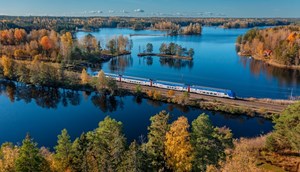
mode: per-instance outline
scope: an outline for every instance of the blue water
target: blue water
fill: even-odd
[[[235,47],[235,41],[238,35],[245,33],[248,29],[234,29],[230,30],[214,27],[204,27],[202,36],[178,36],[174,37],[164,36],[132,36],[133,46],[132,55],[116,58],[104,63],[102,67],[105,72],[117,73],[148,78],[172,81],[205,86],[230,89],[236,92],[237,96],[242,97],[273,98],[286,99],[292,94],[294,96],[300,96],[300,71],[283,69],[270,66],[258,61],[244,57],[239,57],[236,52]],[[194,60],[192,62],[181,60],[173,60],[156,57],[144,57],[140,58],[136,55],[145,49],[146,44],[150,42],[154,45],[154,52],[158,52],[159,47],[163,42],[167,43],[174,42],[188,48],[194,48],[195,52]],[[117,35],[121,35],[129,36],[129,34],[164,34],[164,32],[156,31],[135,31],[128,29],[102,29],[98,32],[90,32],[101,41],[103,47],[105,47],[105,41]],[[81,38],[88,33],[84,32],[79,32],[76,37]]]
[[[144,99],[138,99],[132,96],[110,98],[95,93],[77,92],[69,90],[50,90],[38,88],[33,88],[20,85],[15,86],[4,82],[0,82],[0,144],[6,142],[20,143],[28,131],[39,144],[39,146],[45,146],[51,148],[56,145],[57,136],[65,127],[69,132],[72,139],[79,137],[82,132],[86,132],[97,128],[99,122],[108,116],[122,122],[124,126],[123,129],[128,141],[139,140],[141,135],[146,136],[150,117],[158,113],[163,110],[167,110],[172,116],[172,121],[183,115],[187,117],[190,122],[203,113],[209,114],[213,124],[220,127],[225,126],[229,127],[234,134],[234,138],[245,137],[253,137],[261,134],[271,132],[273,124],[268,120],[260,118],[251,118],[244,116],[234,116],[222,113],[217,113],[196,108],[190,108]]]

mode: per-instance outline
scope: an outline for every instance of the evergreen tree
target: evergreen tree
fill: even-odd
[[[153,44],[149,43],[146,45],[146,49],[147,53],[152,53],[153,51]]]
[[[43,170],[43,159],[39,152],[39,150],[37,147],[37,143],[34,142],[31,138],[29,134],[27,134],[25,138],[22,142],[22,146],[20,148],[19,152],[19,156],[16,160],[16,171],[19,172],[38,172]]]
[[[232,140],[232,136],[231,131],[226,128],[216,128],[212,125],[208,115],[202,113],[199,117],[192,122],[191,143],[193,147],[193,154],[194,158],[193,165],[193,171],[206,171],[207,165],[216,165],[220,160],[225,158],[225,152],[224,154],[225,149],[233,146]]]
[[[58,164],[58,168],[62,171],[65,171],[70,168],[71,156],[72,156],[71,152],[72,148],[72,144],[70,138],[70,137],[66,129],[63,129],[60,136],[59,134],[58,137],[57,146],[55,146],[55,152],[56,150],[55,159],[56,160]]]
[[[148,134],[148,142],[144,145],[144,149],[147,155],[147,161],[151,169],[153,169],[157,171],[164,170],[166,166],[164,159],[165,145],[164,143],[166,139],[166,134],[169,129],[169,125],[168,124],[170,119],[170,115],[165,111],[161,111],[160,113],[150,118],[151,123],[149,127],[148,128],[149,133]]]
[[[292,105],[291,105],[286,109],[284,111],[279,117],[279,118],[274,120],[275,124],[273,133],[267,138],[267,146],[270,150],[275,151],[280,151],[286,149],[290,149],[295,151],[300,152],[300,102],[298,102]]]
[[[128,149],[125,153],[122,161],[121,166],[119,169],[119,171],[126,172],[140,172],[144,171],[144,166],[143,161],[144,159],[143,152],[142,152],[140,147],[136,141],[133,141],[129,147],[129,151]]]
[[[88,145],[89,144],[85,134],[83,132],[80,137],[75,140],[72,145],[72,152],[71,163],[71,167],[72,171],[75,171],[88,172],[89,170],[87,153]]]
[[[190,142],[190,138],[188,130],[189,126],[187,118],[183,117],[179,117],[178,119],[171,124],[170,129],[166,134],[165,149],[165,157],[168,167],[172,170],[176,172],[182,172],[191,171],[192,169],[192,162],[193,158],[192,153],[193,151],[192,146]]]
[[[104,120],[99,123],[99,127],[92,133],[88,133],[87,137],[91,143],[91,145],[89,145],[89,149],[90,149],[88,153],[93,155],[96,159],[96,161],[98,165],[98,169],[101,171],[116,171],[116,170],[120,165],[122,156],[125,150],[125,144],[126,140],[122,132],[122,123],[110,118],[111,117],[106,117]]]

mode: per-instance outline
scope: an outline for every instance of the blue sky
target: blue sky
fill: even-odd
[[[183,16],[206,17],[296,17],[300,17],[300,0],[0,0],[0,15],[40,15],[63,16]]]

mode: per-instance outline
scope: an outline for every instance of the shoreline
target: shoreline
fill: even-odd
[[[185,56],[169,55],[165,54],[153,53],[140,53],[139,52],[138,57],[153,56],[168,58],[180,59],[187,60],[191,60],[189,61],[193,60],[193,58],[189,56]]]
[[[292,65],[288,65],[280,64],[271,59],[266,59],[257,55],[248,54],[244,54],[240,52],[238,52],[238,55],[241,57],[247,57],[251,56],[253,59],[264,62],[266,64],[276,67],[286,69],[300,70],[300,65],[298,66]]]
[[[188,107],[195,108],[199,108],[203,110],[210,110],[208,111],[227,113],[231,115],[255,117],[261,117],[267,119],[271,119],[275,116],[278,116],[288,105],[292,104],[297,101],[284,100],[270,99],[248,98],[238,98],[233,100],[231,99],[216,97],[192,93],[188,93],[189,96],[182,102],[181,102],[176,99],[186,93],[184,92],[174,90],[174,95],[169,97],[168,92],[169,90],[161,88],[140,85],[141,90],[138,94],[136,90],[137,84],[118,82],[117,81],[118,89],[114,91],[116,94],[112,96],[120,96],[129,95],[161,102],[175,104]],[[65,84],[58,87],[49,87],[47,88],[66,89],[77,91],[99,92],[92,85],[84,85],[80,84],[74,85],[67,85]],[[153,97],[148,96],[147,91],[157,91],[161,95],[158,99]],[[105,94],[109,95],[109,88],[105,88],[104,90],[100,91]],[[1,79],[7,82],[14,82],[21,83],[16,81],[5,79]],[[48,87],[46,86],[39,86],[31,84],[23,83],[31,86],[42,87]],[[80,75],[77,71],[76,73]]]

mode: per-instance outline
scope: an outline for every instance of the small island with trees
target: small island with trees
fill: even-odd
[[[246,34],[239,36],[236,43],[238,54],[241,56],[250,56],[255,59],[262,60],[271,65],[288,68],[300,69],[300,26],[282,26],[278,27],[263,29],[253,29],[249,30]]]
[[[158,53],[153,53],[153,44],[149,43],[146,45],[146,49],[143,53],[139,53],[138,55],[139,57],[148,56],[155,56],[168,58],[172,58],[188,60],[193,60],[194,53],[194,49],[192,48],[188,49],[183,47],[182,46],[172,42],[168,44],[164,43],[162,43],[159,49],[160,52]]]

